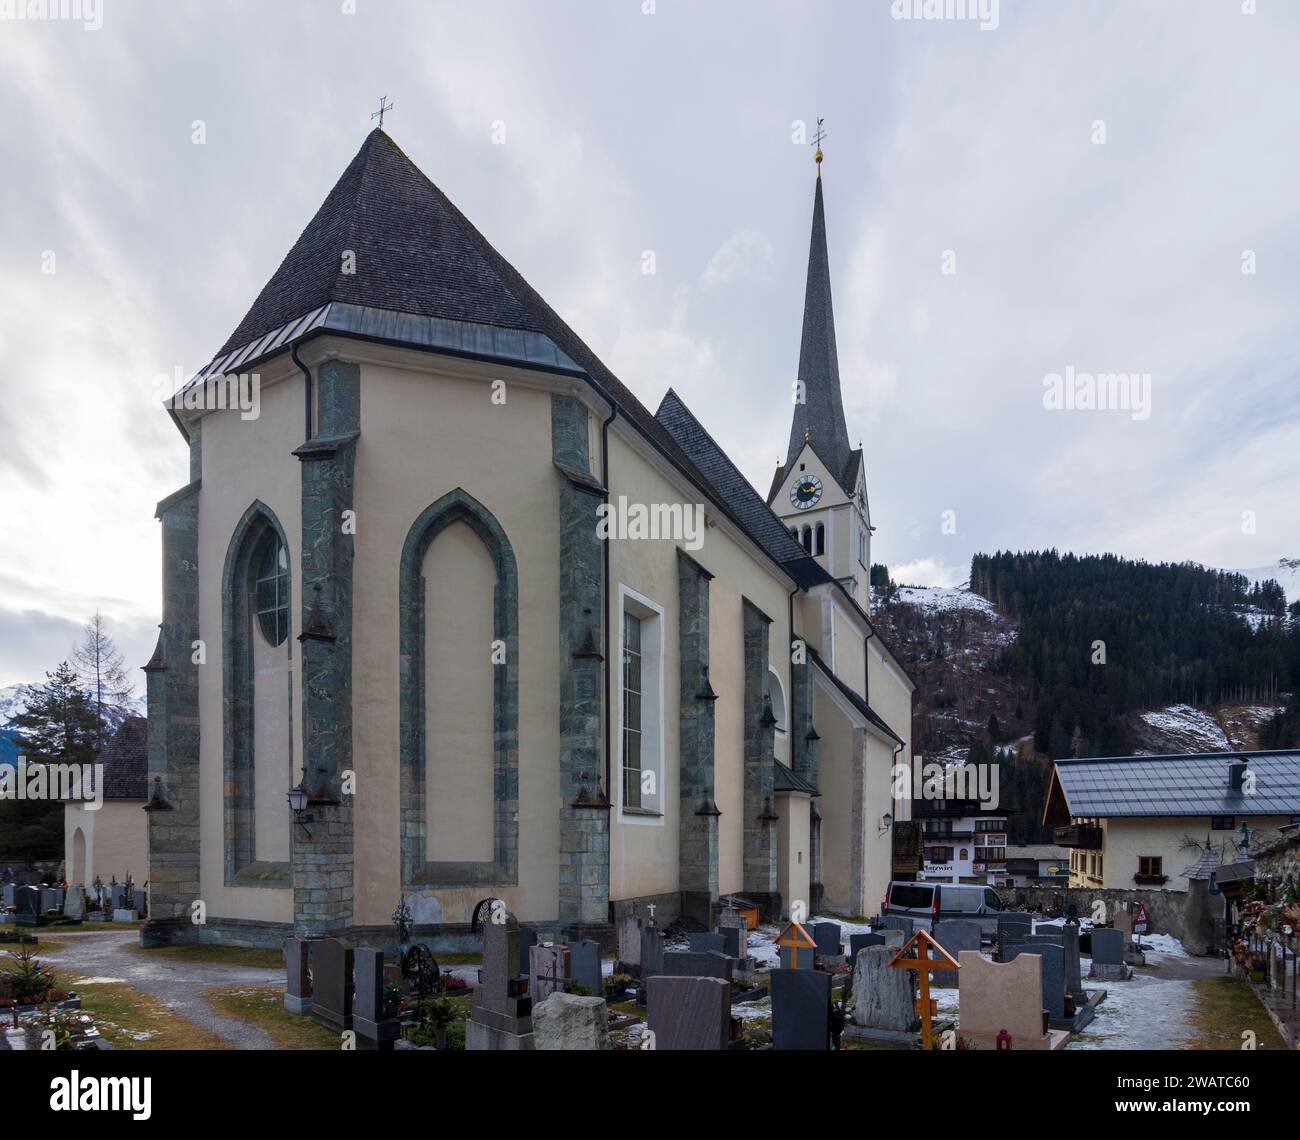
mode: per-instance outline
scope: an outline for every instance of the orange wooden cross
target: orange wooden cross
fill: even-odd
[[[929,971],[933,969],[960,969],[960,964],[926,931],[918,930],[897,952],[888,964],[897,969],[917,969],[920,992],[916,1007],[921,1020],[923,1049],[929,1051],[932,1047],[932,1018],[936,1010],[936,1004],[930,997],[930,986]],[[938,953],[935,957],[928,956],[931,949]],[[912,957],[907,956],[909,950],[913,951]]]
[[[785,947],[790,949],[790,968],[798,968],[798,961],[797,956],[800,949],[815,951],[816,945],[815,941],[798,921],[791,919],[774,942],[779,947]]]

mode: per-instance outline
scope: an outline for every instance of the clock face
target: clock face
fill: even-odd
[[[807,475],[799,478],[792,486],[790,492],[790,498],[793,505],[799,509],[808,509],[817,505],[822,495],[822,484],[820,479],[813,475]]]

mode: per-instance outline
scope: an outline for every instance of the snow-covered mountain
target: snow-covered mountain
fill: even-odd
[[[0,726],[4,725],[10,718],[22,712],[26,709],[30,691],[36,688],[36,685],[19,683],[0,688]],[[141,696],[135,696],[131,702],[131,715],[147,716],[147,700]]]
[[[1241,574],[1253,583],[1262,582],[1269,579],[1276,580],[1285,593],[1288,603],[1300,600],[1300,558],[1282,558],[1271,565],[1246,569],[1237,569],[1230,572]]]

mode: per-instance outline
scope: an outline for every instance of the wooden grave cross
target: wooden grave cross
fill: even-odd
[[[920,992],[916,1007],[921,1020],[923,1049],[929,1051],[932,1047],[932,1018],[936,1010],[935,1002],[930,998],[930,986],[929,971],[933,969],[960,969],[960,964],[926,931],[918,930],[897,952],[888,964],[895,968],[917,970]],[[935,958],[928,955],[931,949],[937,952]],[[913,951],[912,957],[907,956],[909,950]]]
[[[801,924],[792,918],[774,942],[776,946],[790,948],[790,968],[798,968],[798,953],[800,949],[806,949],[815,952],[816,942]]]

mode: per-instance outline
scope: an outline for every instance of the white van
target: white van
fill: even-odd
[[[983,936],[996,936],[997,914],[1007,908],[993,888],[979,885],[905,881],[890,882],[881,911],[882,917],[892,916],[912,918],[914,929],[932,930],[933,922],[951,919],[963,919],[979,922]]]

